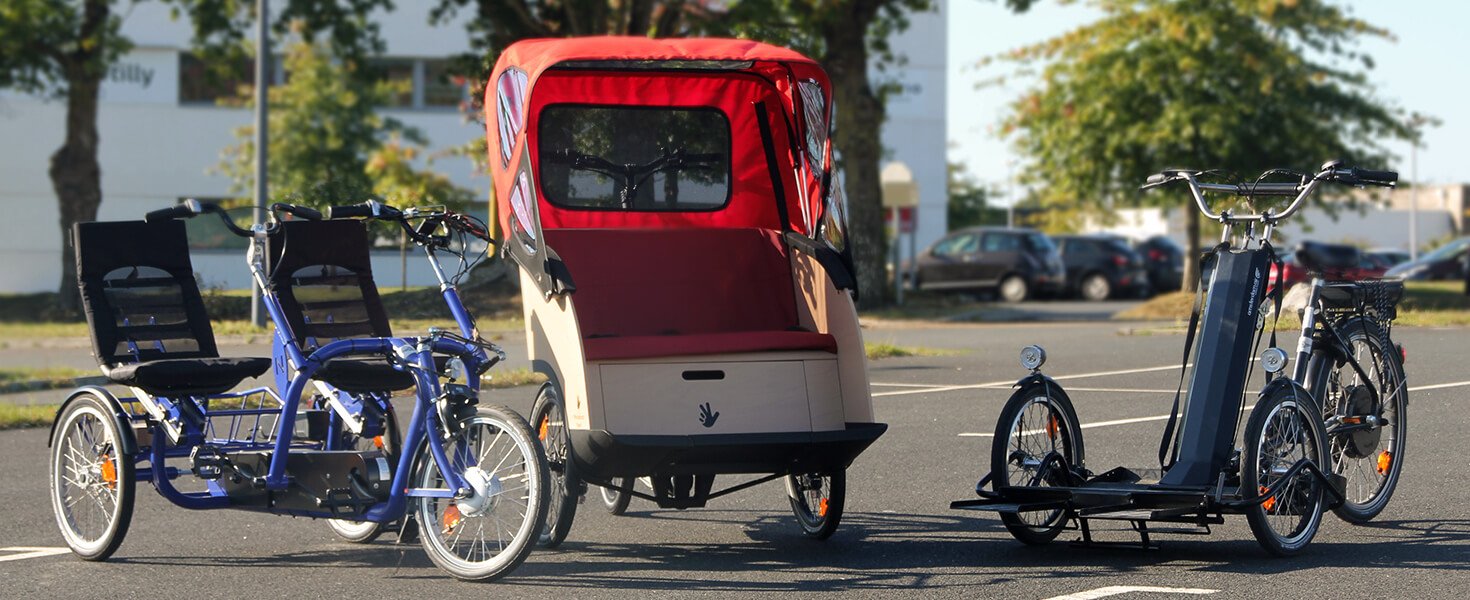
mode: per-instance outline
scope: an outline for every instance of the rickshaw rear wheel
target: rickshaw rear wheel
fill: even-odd
[[[600,494],[604,506],[611,515],[618,516],[622,515],[626,512],[632,497],[628,492],[599,486]],[[635,485],[636,479],[632,477],[615,477],[608,482],[619,488],[630,489]]]
[[[1047,487],[1068,485],[1071,475],[1057,470],[1055,460],[1048,461],[1048,456],[1058,455],[1068,467],[1081,468],[1084,460],[1083,441],[1075,410],[1064,392],[1055,383],[1043,380],[1028,383],[1011,396],[1001,412],[992,443],[992,480],[997,488],[1005,486],[1032,486]],[[1050,543],[1062,532],[1071,513],[1066,508],[1018,513],[1000,513],[1001,520],[1008,531],[1015,539],[1029,545],[1040,545]]]
[[[839,526],[845,503],[845,470],[836,470],[828,472],[791,474],[786,477],[788,495],[793,511],[804,534],[813,539],[824,540],[830,538]]]
[[[419,497],[413,505],[420,541],[432,562],[459,580],[491,581],[506,575],[523,563],[534,547],[540,527],[546,518],[548,477],[545,457],[529,425],[519,414],[504,406],[480,406],[473,415],[461,421],[454,436],[444,444],[445,455],[474,493],[463,499]],[[431,455],[427,441],[418,447],[412,481],[419,488],[436,489],[445,487],[444,478]]]
[[[104,561],[118,549],[129,529],[135,498],[135,465],[133,456],[122,454],[124,436],[131,436],[132,432],[119,427],[113,416],[117,410],[113,402],[96,394],[84,392],[73,396],[59,413],[52,435],[49,485],[52,505],[57,523],[68,546],[80,558],[91,561]]]
[[[1243,439],[1245,447],[1241,470],[1242,495],[1263,494],[1279,481],[1296,462],[1302,459],[1312,460],[1321,470],[1328,465],[1323,460],[1328,456],[1325,428],[1315,402],[1309,394],[1294,386],[1281,386],[1267,390],[1251,412]],[[1321,523],[1325,509],[1325,491],[1321,483],[1304,468],[1263,502],[1247,506],[1245,512],[1253,534],[1264,549],[1274,556],[1289,556],[1301,552],[1313,538]]]
[[[391,409],[384,414],[384,432],[379,436],[364,438],[344,429],[341,434],[345,443],[343,448],[360,451],[382,450],[391,468],[396,467],[401,450],[401,440],[395,414]],[[390,528],[390,524],[367,521],[355,521],[344,519],[328,519],[327,524],[336,536],[350,543],[370,543]]]
[[[555,387],[547,383],[542,388],[533,407],[531,419],[538,440],[544,450],[549,468],[548,505],[546,522],[540,532],[538,543],[544,548],[555,548],[565,540],[573,524],[582,484],[570,455],[570,443],[563,404]]]

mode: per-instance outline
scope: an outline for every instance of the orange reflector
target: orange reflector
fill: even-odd
[[[1376,470],[1381,475],[1386,475],[1389,471],[1392,465],[1392,456],[1390,452],[1386,450],[1379,452],[1376,463]]]
[[[538,440],[544,441],[547,439],[549,422],[549,416],[543,418],[539,424],[538,435]]]
[[[1273,509],[1276,500],[1274,496],[1268,498],[1263,502],[1262,506],[1264,510],[1269,511]],[[1259,491],[1260,494],[1265,494],[1270,490],[1265,486],[1260,486]]]
[[[461,514],[456,505],[450,505],[445,511],[442,520],[443,525],[442,534],[447,535],[452,533],[454,528],[463,520]]]
[[[101,478],[107,485],[109,489],[116,489],[117,479],[116,467],[108,454],[103,454],[99,457],[101,461]]]
[[[825,517],[828,511],[828,499],[823,497],[820,501],[818,509],[818,517]]]
[[[1358,424],[1362,423],[1362,417],[1343,417],[1341,420],[1342,423],[1347,424]]]
[[[375,448],[380,450],[384,448],[385,446],[382,435],[373,437],[373,443]]]
[[[1049,419],[1046,430],[1050,438],[1056,438],[1059,428],[1058,420],[1053,414]]]

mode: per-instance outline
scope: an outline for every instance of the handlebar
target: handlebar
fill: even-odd
[[[321,220],[324,216],[318,211],[308,207],[278,202],[271,205],[272,212],[290,214],[299,218],[310,220]]]
[[[156,222],[176,219],[179,218],[189,218],[202,213],[204,209],[199,200],[188,199],[183,202],[174,206],[147,212],[144,218],[144,222]]]
[[[400,223],[407,233],[416,243],[430,245],[434,243],[430,235],[440,224],[465,233],[483,241],[494,244],[493,238],[484,224],[475,218],[439,207],[413,207],[405,209],[399,209],[377,201],[368,201],[360,204],[328,207],[324,212],[324,218],[329,220],[359,218],[393,221]],[[418,227],[411,226],[409,220],[424,220]]]
[[[1169,169],[1149,176],[1141,189],[1147,190],[1179,181],[1187,181],[1198,209],[1209,219],[1224,222],[1237,222],[1258,221],[1269,224],[1285,219],[1296,213],[1308,198],[1322,182],[1330,181],[1360,187],[1369,186],[1394,187],[1398,177],[1397,172],[1369,170],[1343,166],[1337,161],[1328,161],[1312,176],[1302,175],[1297,183],[1271,182],[1233,183],[1201,183],[1197,178],[1207,172],[1181,169]],[[1216,213],[1210,210],[1204,199],[1204,192],[1223,192],[1246,197],[1264,196],[1294,197],[1293,201],[1280,213],[1267,212],[1260,214],[1232,215],[1228,212]]]

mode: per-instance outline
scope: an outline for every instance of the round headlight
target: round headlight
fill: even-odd
[[[1020,363],[1023,368],[1034,371],[1040,368],[1046,362],[1046,353],[1042,347],[1035,345],[1030,345],[1023,348],[1020,353]]]
[[[1263,351],[1261,355],[1261,361],[1263,369],[1268,373],[1277,373],[1283,370],[1287,364],[1288,358],[1286,352],[1279,348],[1272,347]]]
[[[469,381],[467,368],[463,361],[458,357],[452,357],[447,362],[444,376],[452,382],[465,382]]]

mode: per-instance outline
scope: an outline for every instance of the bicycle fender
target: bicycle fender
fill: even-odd
[[[114,423],[122,434],[119,441],[123,456],[136,456],[138,452],[136,440],[132,435],[131,420],[130,416],[122,409],[121,404],[113,394],[101,386],[84,386],[74,390],[58,408],[50,427],[47,439],[47,448],[51,447],[56,427],[59,422],[59,418],[72,401],[84,395],[93,395],[103,399],[111,405]]]

